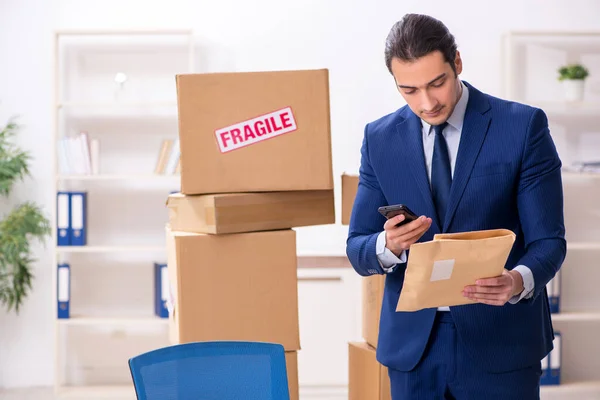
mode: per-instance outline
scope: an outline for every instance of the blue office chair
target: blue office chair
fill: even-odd
[[[289,393],[284,348],[279,344],[233,341],[199,342],[175,345],[151,351],[129,359],[129,366],[138,400],[289,400]]]

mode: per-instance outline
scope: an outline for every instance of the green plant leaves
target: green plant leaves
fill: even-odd
[[[0,222],[0,301],[10,312],[13,308],[18,314],[20,308],[32,287],[33,275],[31,271],[31,266],[34,261],[30,251],[30,244],[33,239],[42,240],[51,233],[50,223],[40,208],[34,202],[25,202],[12,209]],[[5,196],[9,195],[15,183],[29,174],[29,167],[30,157],[28,153],[16,147],[11,140],[17,132],[19,127],[12,119],[0,132],[0,195]]]
[[[558,68],[559,78],[560,81],[567,80],[583,80],[589,76],[589,72],[583,65],[579,64],[571,64]]]

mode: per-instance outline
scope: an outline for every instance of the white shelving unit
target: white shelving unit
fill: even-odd
[[[53,292],[56,340],[55,388],[58,398],[135,398],[127,363],[128,358],[141,352],[168,345],[168,321],[154,316],[153,262],[166,262],[164,227],[168,214],[164,203],[169,192],[179,189],[179,176],[153,174],[162,141],[177,138],[177,111],[175,74],[194,72],[194,43],[192,30],[101,31],[60,31],[55,33],[55,99],[53,107],[55,115],[55,190],[87,191],[87,244],[83,246],[58,246],[56,206],[53,217],[54,246],[53,287],[57,288],[57,263],[70,263],[70,319],[57,318],[57,291]],[[94,173],[77,174],[61,169],[59,139],[83,131],[99,142],[99,170]],[[126,78],[124,82],[116,80],[117,73]]]
[[[600,132],[598,128],[600,121],[600,32],[511,32],[504,37],[503,50],[505,63],[503,72],[504,96],[509,99],[539,107],[545,111],[549,120],[550,130],[563,163],[563,186],[565,202],[564,206],[567,243],[567,256],[561,270],[560,312],[552,315],[555,330],[562,333],[561,385],[542,386],[542,400],[581,399],[600,399],[600,343],[597,339],[600,335],[600,294],[597,289],[600,272],[598,265],[600,252],[600,172],[579,172],[573,166],[578,162],[600,160]],[[585,88],[583,101],[564,102],[563,90],[558,79],[558,67],[573,62],[583,63],[590,72]]]

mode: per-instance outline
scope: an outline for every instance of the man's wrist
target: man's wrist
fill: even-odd
[[[512,277],[513,281],[513,289],[512,296],[516,296],[521,294],[522,293],[524,289],[524,285],[523,278],[520,272],[513,270],[509,271],[508,272],[511,277]]]
[[[397,249],[390,246],[390,242],[387,237],[387,231],[384,231],[385,239],[385,247],[390,251],[397,257],[400,258],[400,255],[403,253],[404,249]]]
[[[399,257],[399,255],[400,255],[402,251],[399,252],[386,246],[386,249],[390,251],[394,256]]]

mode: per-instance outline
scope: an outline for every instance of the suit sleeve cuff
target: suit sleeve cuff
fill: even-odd
[[[534,280],[532,271],[527,266],[523,265],[519,265],[514,268],[514,270],[520,273],[523,279],[523,284],[524,288],[521,293],[512,297],[509,301],[510,304],[515,304],[524,299],[528,299],[532,297],[534,292]]]
[[[377,236],[376,248],[377,258],[384,272],[388,273],[392,272],[397,264],[406,263],[407,256],[405,251],[402,252],[399,257],[393,254],[386,246],[386,240],[385,231],[383,231]]]

